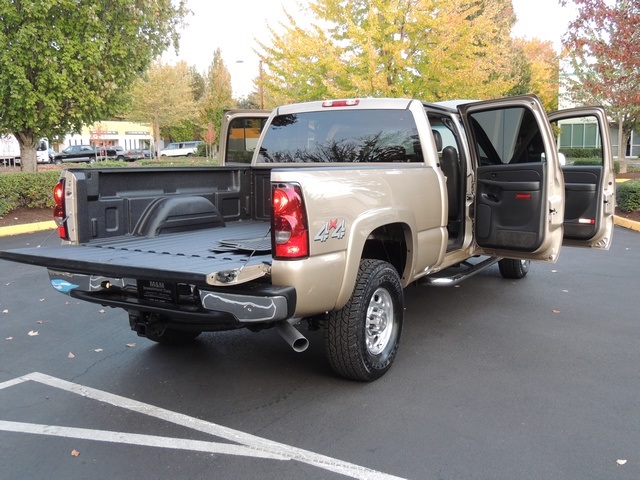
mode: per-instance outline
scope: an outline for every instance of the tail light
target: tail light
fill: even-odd
[[[281,259],[290,259],[307,257],[309,253],[307,220],[300,186],[291,184],[275,184],[272,188],[272,241],[274,258]]]
[[[345,100],[328,100],[323,102],[322,105],[324,107],[336,107],[357,106],[359,103],[359,99],[347,99]]]
[[[55,204],[53,216],[57,226],[59,237],[64,240],[68,240],[69,238],[66,220],[66,214],[64,204],[64,179],[61,179],[54,188],[53,192]]]

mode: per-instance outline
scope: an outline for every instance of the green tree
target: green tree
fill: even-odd
[[[308,6],[314,20],[308,28],[302,28],[290,15],[282,35],[271,31],[271,44],[260,43],[266,68],[263,80],[268,97],[276,101],[306,100],[347,96],[407,96],[430,100],[450,98],[487,98],[508,92],[518,82],[512,57],[516,51],[509,35],[516,18],[510,0],[357,0],[346,2],[339,0],[314,0]]]
[[[203,99],[206,88],[206,83],[204,77],[197,70],[195,66],[189,66],[190,83],[193,103],[188,105],[193,108],[185,118],[178,119],[176,124],[168,125],[163,125],[160,130],[161,136],[164,138],[168,137],[173,141],[185,141],[202,138],[202,127],[197,117],[197,108],[193,105],[198,105]]]
[[[204,93],[199,103],[199,124],[202,130],[201,134],[204,136],[206,132],[212,128],[214,130],[209,133],[209,138],[219,138],[219,132],[224,110],[236,107],[236,103],[232,97],[231,76],[222,58],[220,49],[215,50],[212,61],[204,77],[205,83],[205,88]]]
[[[23,170],[36,171],[36,140],[42,136],[62,136],[101,119],[110,117],[121,109],[125,92],[134,79],[145,71],[152,59],[172,44],[177,47],[177,29],[187,12],[184,0],[68,0],[44,1],[0,0],[0,129],[0,133],[13,133],[20,144]]]
[[[166,65],[159,62],[154,62],[149,69],[145,76],[138,79],[133,85],[130,91],[131,95],[131,105],[126,117],[133,121],[149,123],[152,127],[154,141],[156,148],[156,152],[161,139],[161,129],[177,125],[183,120],[193,118],[197,107],[193,99],[192,78],[189,68],[185,62],[180,62],[175,65]]]
[[[567,92],[577,104],[596,103],[606,106],[609,114],[618,123],[618,160],[624,160],[630,134],[640,122],[640,3],[636,0],[572,0],[578,9],[577,18],[571,23],[563,41],[569,68],[565,75]],[[561,0],[563,5],[568,2]]]
[[[191,86],[193,97],[196,102],[200,101],[204,95],[206,88],[206,83],[203,75],[198,72],[196,66],[190,66],[189,70],[191,77]]]
[[[243,97],[237,100],[237,107],[241,109],[260,109],[260,100],[258,92],[251,92],[247,97]]]

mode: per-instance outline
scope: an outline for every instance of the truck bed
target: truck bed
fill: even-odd
[[[230,223],[227,227],[210,228],[193,231],[165,234],[152,238],[129,235],[94,240],[80,245],[64,245],[45,247],[15,249],[0,252],[0,258],[43,266],[53,270],[82,274],[165,281],[198,285],[218,285],[226,283],[224,278],[230,278],[228,272],[255,266],[271,265],[269,222],[249,220]]]

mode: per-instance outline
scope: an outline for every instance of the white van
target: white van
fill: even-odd
[[[196,154],[199,145],[204,142],[200,141],[189,141],[185,142],[177,142],[171,143],[165,148],[160,151],[160,156],[167,156],[171,157],[184,156],[192,156]]]

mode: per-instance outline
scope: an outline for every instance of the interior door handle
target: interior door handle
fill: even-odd
[[[479,179],[478,182],[483,185],[496,187],[503,190],[514,191],[516,190],[521,191],[535,191],[540,190],[540,181],[501,181],[485,179]]]

